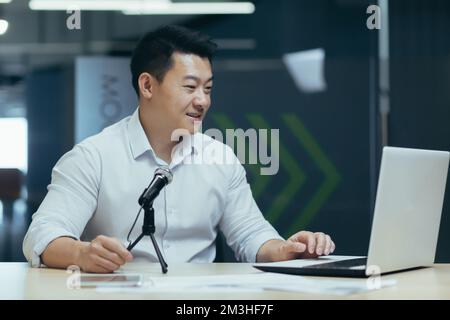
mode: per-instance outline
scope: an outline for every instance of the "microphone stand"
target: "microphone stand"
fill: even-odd
[[[141,205],[144,210],[144,220],[142,228],[142,232],[139,236],[133,243],[128,246],[127,250],[131,251],[136,244],[145,236],[150,236],[153,245],[157,255],[160,264],[162,269],[162,273],[166,274],[168,270],[168,266],[163,257],[154,236],[155,229],[154,218],[154,213],[153,202],[149,201],[144,201],[143,196],[147,190],[146,188],[143,193],[139,199],[139,205]]]

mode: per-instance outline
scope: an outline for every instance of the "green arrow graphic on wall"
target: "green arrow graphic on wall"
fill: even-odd
[[[293,215],[297,218],[289,225],[288,235],[306,227],[323,206],[329,197],[336,188],[340,180],[340,176],[334,165],[326,156],[319,145],[300,120],[295,113],[281,114],[281,119],[298,142],[300,147],[302,147],[324,175],[324,180],[314,194],[305,204],[300,212]],[[292,202],[306,181],[306,175],[299,165],[297,160],[288,150],[281,140],[279,145],[280,153],[280,162],[281,168],[289,175],[289,180],[285,187],[276,194],[273,201],[264,212],[267,219],[272,223],[276,223]],[[253,194],[256,200],[265,192],[270,181],[274,176],[260,174],[261,165],[247,165],[252,176],[252,181],[251,185]],[[261,114],[252,113],[245,116],[254,129],[271,129],[270,125]],[[236,129],[234,122],[226,115],[222,113],[217,113],[212,115],[213,119],[224,133],[226,129]],[[246,146],[247,148],[246,152],[255,152]]]
[[[272,176],[264,176],[260,174],[260,167],[259,163],[254,165],[249,165],[247,166],[249,169],[253,179],[251,185],[253,195],[256,200],[262,195]],[[223,131],[225,137],[225,129],[233,129],[237,128],[231,119],[226,115],[222,113],[217,113],[212,115],[213,119],[219,125],[219,129]],[[246,152],[255,152],[247,147]]]
[[[283,114],[282,118],[284,122],[299,142],[304,149],[315,162],[326,178],[313,196],[307,203],[297,219],[289,230],[289,233],[293,233],[307,226],[311,220],[321,208],[332,193],[336,188],[340,180],[340,176],[337,170],[331,161],[327,158],[317,142],[315,140],[295,114]]]
[[[306,180],[306,176],[302,170],[297,164],[297,162],[294,157],[290,154],[284,144],[280,141],[279,147],[280,153],[280,162],[281,166],[287,173],[289,177],[289,180],[285,187],[276,195],[273,202],[265,213],[267,219],[272,222],[276,222],[289,205],[295,195],[300,189]],[[260,114],[249,114],[247,117],[252,125],[255,129],[270,129],[270,126]]]

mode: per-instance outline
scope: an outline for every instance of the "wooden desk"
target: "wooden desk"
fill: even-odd
[[[209,293],[204,292],[148,293],[103,293],[97,292],[93,289],[69,289],[66,283],[70,274],[64,270],[31,268],[25,263],[0,263],[0,299],[136,299],[181,299],[186,300],[196,299],[209,300],[213,299],[234,300],[247,299],[251,300],[302,299],[450,299],[450,264],[437,264],[432,268],[427,268],[384,276],[385,279],[397,279],[397,285],[357,295],[339,296],[329,296],[313,294],[280,292],[276,291],[251,292],[237,292]],[[259,272],[250,266],[252,264],[236,263],[196,264],[170,264],[168,276],[193,276],[223,274],[242,274]],[[131,263],[123,267],[123,271],[134,273],[141,273],[145,276],[162,276],[159,264]]]

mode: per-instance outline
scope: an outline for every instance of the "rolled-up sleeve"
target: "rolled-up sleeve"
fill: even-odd
[[[101,164],[100,157],[94,146],[86,142],[76,146],[59,160],[53,169],[51,183],[48,187],[48,193],[33,217],[23,243],[23,251],[26,258],[34,268],[41,266],[41,255],[51,241],[63,236],[79,239],[86,225],[93,214],[97,205],[98,192],[101,176]]]
[[[235,164],[231,165],[231,171],[229,185],[226,197],[224,212],[220,224],[220,228],[224,235],[228,244],[233,250],[237,259],[244,262],[255,262],[259,248],[267,241],[273,239],[283,239],[268,221],[263,216],[254,199],[249,185],[246,178],[245,170],[236,157]]]

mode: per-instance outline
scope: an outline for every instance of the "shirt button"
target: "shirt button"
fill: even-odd
[[[170,249],[170,244],[166,243],[164,244],[164,248],[168,249],[169,247]]]

